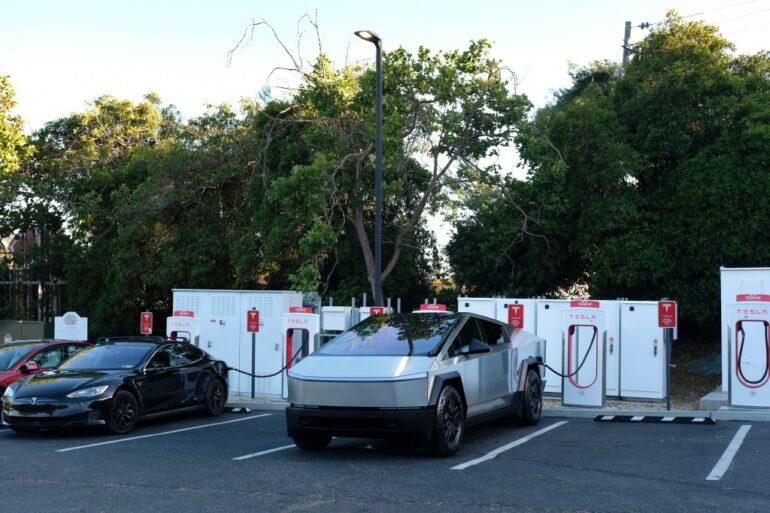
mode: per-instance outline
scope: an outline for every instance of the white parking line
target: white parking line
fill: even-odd
[[[716,481],[721,479],[728,469],[733,459],[737,453],[747,434],[751,427],[751,425],[742,425],[735,435],[720,459],[706,478],[706,480]]]
[[[643,416],[633,416],[630,420],[630,421],[635,422],[639,422],[643,420],[644,420],[645,417]]]
[[[288,449],[296,447],[295,444],[288,445],[279,447],[255,453],[233,458],[234,461],[239,461],[256,457]]]
[[[66,448],[57,450],[56,452],[65,452],[119,443],[142,439],[168,435],[194,430],[218,426],[270,416],[271,414],[267,413],[238,419],[196,426],[158,433],[138,436],[85,445]]]
[[[471,466],[493,459],[500,454],[511,449],[521,445],[547,432],[557,428],[569,422],[567,421],[559,421],[554,424],[500,447],[490,452],[483,456],[455,466],[450,469],[455,470],[463,470]]]
[[[660,420],[663,422],[671,422],[675,420],[675,417],[670,417],[664,417]]]

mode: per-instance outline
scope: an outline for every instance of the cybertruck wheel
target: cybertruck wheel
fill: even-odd
[[[301,449],[308,451],[317,451],[325,449],[329,444],[332,438],[331,436],[323,435],[304,435],[300,436],[294,436],[293,439],[295,445]]]
[[[439,457],[448,457],[454,455],[458,450],[462,441],[465,424],[463,402],[459,393],[453,386],[448,385],[441,391],[435,411],[431,450],[433,455]]]
[[[542,415],[542,389],[540,377],[534,369],[529,369],[526,378],[520,422],[524,425],[535,425],[539,423]]]

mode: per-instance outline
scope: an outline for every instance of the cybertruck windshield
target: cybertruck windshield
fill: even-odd
[[[335,338],[322,347],[316,354],[330,356],[432,356],[437,354],[445,337],[457,321],[458,313],[410,313],[408,314],[382,315],[373,315]]]

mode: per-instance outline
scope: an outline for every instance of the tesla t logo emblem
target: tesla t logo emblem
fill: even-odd
[[[517,304],[508,305],[508,324],[518,329],[524,329],[524,306]]]
[[[675,301],[660,301],[658,304],[658,326],[664,328],[677,328],[677,309]]]
[[[32,397],[31,399],[31,403],[34,404],[38,403],[37,402],[37,399],[39,398],[36,397]]]
[[[259,331],[259,310],[248,310],[247,313],[247,320],[246,324],[247,332],[251,333],[255,333]]]

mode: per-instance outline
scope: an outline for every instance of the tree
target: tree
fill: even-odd
[[[24,159],[29,156],[30,150],[23,132],[23,122],[20,116],[11,113],[16,104],[15,93],[8,76],[0,76],[0,177],[4,177],[19,170]]]
[[[489,56],[490,44],[483,40],[471,43],[466,50],[434,53],[421,47],[415,56],[401,49],[383,55],[384,92],[383,185],[384,223],[393,229],[383,240],[385,266],[382,272],[383,284],[398,265],[407,244],[412,243],[426,209],[437,209],[449,187],[457,181],[459,167],[496,154],[497,148],[508,143],[524,118],[530,105],[526,98],[512,92],[502,65]],[[299,268],[291,277],[295,287],[325,289],[322,271],[334,257],[337,242],[351,229],[357,238],[370,287],[373,292],[374,259],[370,241],[373,194],[373,142],[374,71],[353,66],[335,70],[319,46],[319,54],[312,66],[306,68],[304,60],[288,51],[281,43],[302,83],[275,124],[304,123],[303,139],[310,157],[309,162],[294,166],[290,174],[276,181],[269,195],[283,218],[290,221],[294,227]],[[249,27],[269,26],[266,22],[257,22]]]
[[[770,211],[761,198],[770,190],[769,159],[770,55],[765,52],[749,56],[734,55],[731,44],[713,28],[701,22],[686,22],[673,13],[631,51],[632,58],[625,70],[609,62],[598,62],[572,72],[572,87],[557,93],[552,103],[539,110],[515,140],[523,162],[530,172],[527,180],[511,188],[535,221],[529,243],[518,244],[526,251],[485,256],[475,274],[485,276],[506,271],[517,281],[492,288],[494,280],[486,279],[489,294],[501,289],[530,290],[537,295],[574,284],[584,284],[595,297],[676,298],[684,320],[706,329],[718,322],[719,266],[764,266],[770,250]],[[518,216],[505,218],[505,196],[499,191],[488,201],[471,202],[468,217],[457,222],[456,243],[449,248],[457,276],[467,276],[471,261],[461,254],[461,240],[466,237],[491,241],[491,247],[508,248],[507,242],[517,235]],[[532,276],[543,278],[532,288],[528,285]],[[537,244],[538,235],[548,242]]]

